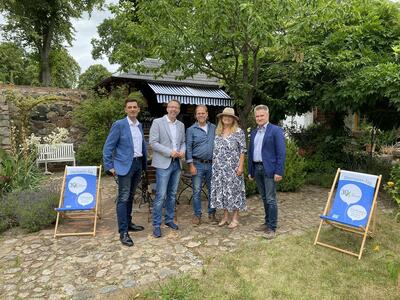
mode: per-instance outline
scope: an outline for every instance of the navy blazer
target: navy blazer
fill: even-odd
[[[284,167],[286,155],[286,149],[285,140],[282,128],[278,126],[268,123],[262,144],[262,160],[264,168],[265,174],[268,178],[273,178],[275,174],[283,176],[284,172]],[[252,129],[250,136],[250,141],[248,155],[248,171],[250,176],[254,178],[254,174],[255,166],[253,161],[254,147],[254,139],[258,129]]]
[[[124,118],[113,123],[103,149],[104,170],[107,171],[114,168],[117,175],[125,176],[131,168],[134,157],[134,147],[131,132],[127,118]],[[143,129],[141,124],[139,124],[139,128],[142,134],[142,152],[143,156],[142,163],[142,169],[147,170],[147,146],[144,137]]]

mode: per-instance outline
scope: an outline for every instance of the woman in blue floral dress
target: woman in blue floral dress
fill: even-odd
[[[211,192],[211,207],[224,210],[224,214],[219,226],[223,226],[229,224],[228,227],[232,229],[237,227],[239,223],[239,211],[246,210],[245,186],[243,173],[244,171],[244,158],[246,151],[245,133],[238,126],[238,118],[235,114],[233,108],[225,108],[223,112],[217,115],[218,119],[218,124],[216,130],[216,135],[214,145],[212,169]],[[233,212],[232,217],[232,221],[229,223],[229,212]]]

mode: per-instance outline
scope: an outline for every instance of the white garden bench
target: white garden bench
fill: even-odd
[[[61,144],[38,144],[38,148],[37,167],[41,163],[45,163],[45,173],[49,173],[47,169],[47,163],[52,162],[72,162],[74,166],[76,165],[75,156],[75,152],[73,148],[73,143],[63,143]]]

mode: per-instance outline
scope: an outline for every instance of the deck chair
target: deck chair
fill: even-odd
[[[95,236],[96,232],[97,218],[100,218],[101,196],[101,166],[80,166],[78,167],[66,166],[60,196],[59,207],[55,209],[57,214],[54,237],[80,235],[90,235]],[[93,231],[58,233],[60,217],[68,219],[93,219]]]
[[[314,243],[314,245],[320,245],[326,247],[351,255],[361,258],[364,248],[367,236],[372,236],[375,230],[376,208],[376,202],[382,176],[373,175],[342,170],[338,168],[335,178],[328,196],[328,199],[323,214],[320,216],[321,220]],[[357,234],[362,236],[362,240],[359,252],[357,253],[328,244],[319,241],[321,230],[323,224],[329,224],[342,230]],[[369,229],[372,221],[372,230]]]

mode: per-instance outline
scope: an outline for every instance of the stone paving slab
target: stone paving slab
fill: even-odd
[[[248,198],[248,211],[241,214],[240,226],[234,230],[209,224],[206,216],[201,226],[193,227],[191,223],[192,209],[188,202],[190,195],[185,195],[177,209],[178,223],[181,230],[175,231],[162,227],[163,237],[157,240],[151,236],[151,223],[148,223],[148,214],[146,205],[135,209],[133,222],[145,226],[145,231],[130,234],[134,239],[135,245],[129,248],[121,245],[117,232],[114,201],[117,187],[111,178],[103,178],[103,217],[99,222],[97,237],[71,237],[53,238],[54,229],[43,230],[38,233],[13,236],[6,233],[0,240],[0,299],[93,299],[108,298],[112,293],[140,285],[158,281],[177,274],[201,270],[205,258],[235,250],[242,242],[263,236],[253,229],[263,222],[263,208],[259,198],[255,196]],[[312,227],[316,227],[319,221],[318,215],[322,212],[329,191],[323,188],[308,186],[295,193],[278,193],[279,219],[278,234],[297,233]],[[207,206],[204,200],[203,209]],[[63,223],[64,230],[67,224]]]

